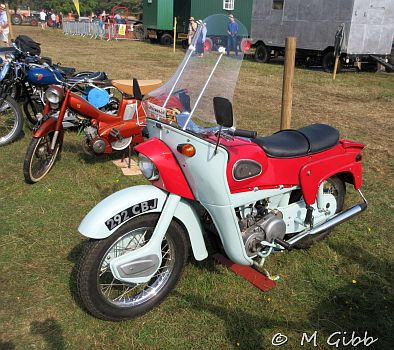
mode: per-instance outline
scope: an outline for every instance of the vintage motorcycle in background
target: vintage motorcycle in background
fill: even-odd
[[[128,149],[130,157],[131,146],[143,142],[142,130],[145,125],[145,113],[142,107],[141,102],[143,95],[147,93],[161,85],[161,80],[138,81],[135,79],[127,84],[123,81],[115,81],[105,82],[123,93],[122,98],[115,110],[103,111],[95,107],[84,97],[74,91],[77,85],[86,85],[85,91],[91,89],[89,93],[96,95],[102,93],[97,99],[104,106],[110,102],[110,95],[103,89],[93,84],[92,80],[88,77],[82,80],[78,80],[73,84],[68,81],[59,81],[59,85],[53,85],[45,91],[44,97],[46,104],[42,116],[33,130],[33,137],[27,149],[23,167],[24,178],[27,183],[35,183],[39,181],[49,172],[62,148],[65,128],[65,122],[67,127],[75,126],[84,132],[85,136],[82,145],[84,151],[91,154],[101,154]],[[65,120],[69,112],[73,114],[72,118]],[[108,99],[103,101],[103,97]]]
[[[97,81],[104,81],[108,79],[104,72],[82,72],[76,73],[75,68],[64,67],[57,65],[52,65],[50,58],[42,58],[38,56],[31,56],[22,51],[14,42],[14,47],[13,51],[6,54],[1,66],[0,75],[0,94],[5,100],[8,95],[7,104],[3,109],[0,109],[0,146],[12,142],[21,134],[23,125],[23,114],[20,106],[21,104],[24,114],[32,127],[37,122],[36,115],[43,111],[44,99],[45,90],[52,84],[67,80],[72,83],[78,82],[87,77],[92,80]],[[94,94],[89,90],[80,92],[92,103],[98,108],[109,107],[100,104],[101,102],[97,105],[94,98],[90,99],[89,96]],[[107,88],[107,95],[111,93]],[[69,118],[73,117],[69,111]],[[76,87],[78,91],[78,85]]]
[[[230,260],[238,264],[262,267],[266,258],[274,252],[289,250],[294,247],[306,248],[327,235],[332,228],[366,209],[367,203],[360,190],[362,179],[362,143],[341,138],[335,128],[322,124],[313,124],[297,130],[285,130],[266,137],[257,137],[254,131],[237,130],[234,126],[232,102],[243,53],[226,55],[223,47],[205,53],[203,57],[195,54],[195,44],[201,32],[199,28],[193,42],[174,76],[164,86],[146,95],[143,102],[146,113],[149,140],[137,146],[141,171],[151,185],[134,186],[115,193],[105,199],[90,211],[79,226],[80,233],[89,239],[78,264],[77,287],[83,304],[90,313],[101,319],[117,321],[133,318],[146,312],[159,304],[174,287],[187,260],[190,246],[195,260],[204,260],[208,255],[205,240],[209,239],[219,243]],[[214,15],[205,19],[208,38],[225,37],[228,19],[225,15]],[[344,210],[346,183],[350,183],[363,199],[360,203]],[[239,22],[238,38],[248,37],[246,28]]]

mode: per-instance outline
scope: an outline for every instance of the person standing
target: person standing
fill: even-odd
[[[58,28],[62,28],[63,16],[62,12],[60,12],[59,17],[59,24]]]
[[[104,38],[105,34],[105,17],[101,15],[99,16],[98,29],[98,36],[100,39],[101,40]]]
[[[40,19],[41,29],[44,30],[45,30],[47,25],[46,20],[47,15],[45,11],[44,10],[43,8],[40,12],[39,17],[40,15]]]
[[[56,15],[54,11],[53,10],[51,14],[52,28],[55,29],[56,27]]]
[[[238,25],[235,20],[234,16],[232,14],[229,16],[230,22],[228,23],[227,32],[228,36],[227,41],[227,55],[228,57],[233,46],[236,56],[238,55],[238,47],[237,36],[239,28]]]
[[[201,57],[203,57],[204,50],[206,37],[207,32],[206,23],[203,23],[202,20],[200,20],[196,23],[201,27],[200,33],[199,31],[199,36],[196,43],[196,53]]]
[[[195,21],[194,17],[190,17],[189,21],[188,32],[188,36],[187,34],[188,40],[188,45],[190,46],[192,42],[194,36],[196,32],[198,26],[196,22]]]
[[[8,18],[7,16],[6,7],[4,4],[0,4],[0,41],[1,41],[7,45],[8,45],[9,39],[8,40],[9,30]]]

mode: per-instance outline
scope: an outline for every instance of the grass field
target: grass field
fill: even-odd
[[[363,338],[365,332],[378,339],[369,349],[392,349],[394,344],[393,327],[393,248],[392,241],[394,198],[393,194],[394,74],[348,73],[340,74],[334,83],[329,75],[319,71],[296,69],[293,121],[293,128],[316,122],[326,122],[338,128],[344,137],[366,143],[364,166],[364,191],[370,204],[367,212],[335,229],[330,237],[307,251],[294,251],[269,257],[265,268],[272,274],[282,276],[276,288],[265,294],[223,267],[215,265],[211,258],[201,263],[190,260],[176,289],[161,306],[136,320],[120,323],[103,322],[92,317],[82,309],[76,296],[73,269],[81,251],[83,239],[76,230],[84,215],[98,202],[116,190],[143,183],[143,177],[123,177],[108,157],[86,158],[78,144],[79,137],[71,132],[66,135],[62,158],[44,180],[34,186],[25,184],[22,171],[23,160],[30,137],[28,128],[23,139],[0,149],[0,281],[1,285],[0,336],[0,349],[272,349],[271,340],[276,333],[288,335],[288,342],[280,349],[298,349],[304,332],[310,335],[317,331],[317,349],[331,349],[326,340],[333,332],[340,332],[332,341],[345,337],[349,341],[353,330]],[[42,54],[80,70],[105,70],[111,78],[170,78],[183,56],[181,49],[173,54],[171,49],[145,43],[106,42],[66,36],[59,32],[26,27],[15,27],[16,32],[27,34],[42,44]],[[279,65],[265,65],[246,60],[242,66],[235,102],[238,127],[257,130],[262,136],[278,131],[279,123],[283,66]],[[357,198],[349,187],[349,203]],[[312,343],[301,348],[314,348]]]

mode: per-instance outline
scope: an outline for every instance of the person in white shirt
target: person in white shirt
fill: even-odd
[[[53,29],[57,28],[56,27],[56,15],[53,11],[51,15],[52,25]]]
[[[45,30],[47,26],[46,18],[47,16],[46,12],[42,9],[40,12],[39,17],[40,15],[40,19],[41,27],[44,31]]]
[[[4,4],[0,4],[0,41],[8,45],[9,40],[8,39],[9,30],[8,19],[6,11],[6,7]]]

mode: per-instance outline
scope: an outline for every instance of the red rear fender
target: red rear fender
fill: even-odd
[[[160,174],[160,179],[151,182],[155,186],[162,189],[185,198],[191,199],[195,199],[193,194],[177,161],[172,152],[164,142],[156,138],[153,138],[135,147],[135,150],[150,159],[156,166]]]
[[[350,152],[348,151],[345,153],[324,158],[308,163],[300,169],[300,182],[305,201],[308,205],[312,205],[315,201],[320,184],[327,179],[335,175],[339,175],[343,179],[354,184],[355,189],[360,189],[362,182],[362,163],[361,148],[356,147]]]

